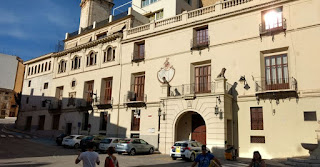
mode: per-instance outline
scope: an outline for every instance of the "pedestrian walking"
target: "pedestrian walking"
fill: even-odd
[[[249,166],[250,167],[266,167],[265,161],[263,159],[262,161],[261,153],[260,155],[259,151],[254,151],[253,156],[253,158]]]
[[[217,167],[220,167],[221,165],[220,161],[216,158],[215,158],[213,154],[207,153],[206,146],[207,145],[202,145],[201,147],[202,153],[197,156],[193,164],[192,163],[192,167],[195,167],[198,163],[198,167],[209,167],[210,164],[212,160],[215,161],[216,164],[220,166]]]
[[[110,156],[106,157],[105,162],[105,167],[119,167],[119,163],[117,159],[113,154],[115,153],[115,148],[113,147],[109,147],[107,151],[107,154]]]
[[[99,155],[98,153],[93,151],[94,143],[90,142],[87,145],[87,150],[86,152],[82,152],[77,158],[76,157],[75,164],[78,164],[82,159],[83,163],[83,167],[96,167],[96,163],[98,165],[100,164]]]

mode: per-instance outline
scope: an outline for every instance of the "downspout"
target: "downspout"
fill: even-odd
[[[119,137],[119,127],[120,111],[120,102],[122,82],[122,65],[123,67],[122,60],[122,48],[121,39],[119,39],[119,55],[120,71],[120,81],[119,88],[118,101],[118,105],[117,120],[117,127],[116,134],[117,132],[117,137]],[[122,37],[123,39],[123,36]]]

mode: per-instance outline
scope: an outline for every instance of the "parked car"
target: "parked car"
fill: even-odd
[[[62,143],[63,138],[67,136],[67,134],[61,134],[56,137],[56,142],[58,146],[59,144],[59,147]]]
[[[117,138],[106,138],[104,139],[100,142],[99,149],[101,152],[105,153],[106,151],[109,147],[113,147],[115,148],[117,144],[118,144],[121,139]]]
[[[94,147],[93,150],[98,151],[100,142],[105,138],[106,138],[106,136],[98,135],[90,135],[92,136],[87,136],[80,141],[80,147],[82,151],[86,151],[87,147],[86,149],[87,143],[92,142],[94,143]]]
[[[189,141],[179,141],[175,142],[173,146],[172,146],[170,151],[170,155],[174,161],[175,160],[178,158],[180,158],[191,161],[194,161],[196,156],[202,152],[201,148],[202,144],[201,143],[196,141],[192,141],[188,140]],[[207,152],[211,153],[210,152],[210,151],[207,147]]]
[[[72,147],[76,149],[79,148],[81,139],[85,137],[86,136],[80,135],[69,135],[71,136],[64,137],[62,143],[63,146],[68,147]]]
[[[117,144],[115,149],[118,154],[127,153],[130,155],[134,155],[137,153],[147,153],[152,154],[154,151],[154,146],[149,144],[145,141],[142,139],[122,139],[124,140],[119,140],[121,141]]]

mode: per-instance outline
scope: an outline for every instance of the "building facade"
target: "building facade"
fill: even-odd
[[[19,109],[20,98],[20,94],[22,90],[24,75],[24,68],[23,61],[18,57],[4,54],[0,54],[0,74],[1,78],[0,83],[0,117],[2,118],[10,116],[11,117],[16,117],[18,113]]]
[[[145,14],[130,8],[127,15],[122,17],[110,16],[107,21],[94,22],[91,28],[66,35],[64,51],[43,56],[25,63],[27,69],[45,61],[52,61],[52,69],[47,74],[31,77],[25,74],[25,82],[40,83],[29,88],[24,84],[24,96],[31,99],[31,89],[42,86],[45,76],[49,82],[48,94],[42,95],[40,91],[36,96],[42,97],[49,105],[40,110],[32,106],[30,111],[23,112],[18,124],[20,128],[32,129],[39,132],[62,132],[72,134],[102,134],[115,137],[139,137],[154,145],[163,153],[168,154],[175,141],[186,140],[197,140],[207,145],[216,154],[222,155],[227,145],[234,145],[238,150],[240,157],[252,157],[253,151],[258,150],[266,159],[308,155],[308,151],[302,148],[301,143],[316,143],[316,131],[319,110],[320,90],[320,77],[311,76],[312,72],[320,70],[316,63],[318,59],[316,46],[320,39],[315,37],[320,36],[320,2],[316,0],[231,0],[227,1],[215,1],[210,5],[204,5],[200,8],[175,14],[171,17],[152,22]],[[153,1],[147,5],[137,1],[145,6],[166,3]]]

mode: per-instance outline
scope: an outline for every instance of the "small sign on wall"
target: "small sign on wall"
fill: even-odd
[[[148,129],[149,133],[155,133],[155,128],[150,128]]]

